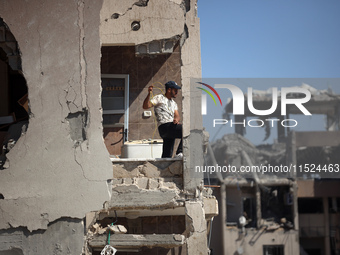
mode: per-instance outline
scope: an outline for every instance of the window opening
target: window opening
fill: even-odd
[[[309,214],[324,213],[323,204],[322,198],[298,198],[298,213],[301,214]]]
[[[282,245],[264,245],[263,248],[263,255],[284,255],[284,246]]]

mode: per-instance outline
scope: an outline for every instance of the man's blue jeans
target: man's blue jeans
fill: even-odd
[[[182,153],[183,152],[182,143],[182,125],[180,124],[175,124],[172,122],[168,122],[170,123],[166,123],[159,126],[158,129],[160,135],[163,140],[163,147],[162,158],[171,158],[173,153],[173,149],[175,141],[176,138],[180,138],[181,140],[176,152],[176,154]]]

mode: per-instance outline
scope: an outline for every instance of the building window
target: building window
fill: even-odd
[[[284,245],[264,245],[263,248],[263,255],[284,255]]]
[[[324,213],[323,205],[323,201],[322,198],[298,198],[298,213],[301,214],[311,214]]]
[[[110,155],[121,155],[121,148],[124,143],[128,140],[129,108],[129,76],[122,74],[101,74],[102,95],[101,95],[103,114],[103,125],[104,141]]]

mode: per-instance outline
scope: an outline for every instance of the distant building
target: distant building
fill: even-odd
[[[279,142],[272,144],[255,146],[243,137],[244,131],[242,125],[238,125],[234,134],[225,136],[211,145],[215,158],[211,156],[209,164],[222,166],[230,164],[240,171],[241,166],[250,169],[257,169],[267,166],[268,172],[246,172],[224,173],[214,176],[215,184],[221,185],[219,189],[215,189],[215,194],[219,201],[220,214],[214,220],[211,246],[214,254],[289,255],[293,254],[310,255],[320,254],[324,255],[339,254],[340,250],[339,241],[339,202],[340,194],[339,167],[340,161],[338,156],[340,151],[339,110],[340,96],[328,91],[319,91],[307,86],[312,95],[311,99],[305,106],[313,114],[324,114],[327,118],[327,130],[319,132],[296,132],[278,125],[277,134]],[[272,101],[264,93],[254,95],[254,109],[269,109]],[[239,122],[253,115],[250,111],[246,111],[244,116],[239,116],[234,120]],[[298,114],[297,108],[289,107],[287,117],[291,114]],[[282,118],[279,110],[266,118]],[[232,100],[226,107],[226,113],[232,112]],[[287,167],[288,171],[284,171],[281,167]]]

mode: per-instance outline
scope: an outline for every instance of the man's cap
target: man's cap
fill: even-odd
[[[181,87],[177,85],[177,83],[173,81],[167,81],[169,82],[165,83],[166,88],[170,88],[181,89]]]

